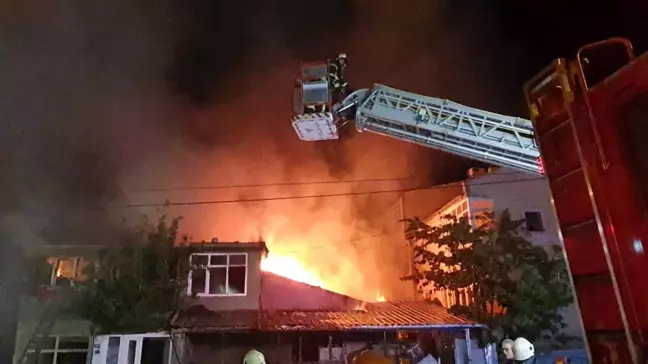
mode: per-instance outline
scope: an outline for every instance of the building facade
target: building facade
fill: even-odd
[[[92,265],[100,248],[67,247],[53,246],[45,247],[33,257],[33,290],[21,298],[14,363],[24,363],[38,354],[38,364],[167,364],[190,363],[240,363],[246,352],[253,348],[263,352],[269,363],[343,362],[347,354],[372,344],[372,348],[386,355],[398,355],[400,331],[435,331],[451,345],[457,337],[464,337],[466,330],[481,330],[481,325],[453,315],[442,307],[426,302],[366,302],[260,270],[261,264],[268,251],[263,242],[243,243],[201,243],[195,247],[191,260],[194,266],[189,274],[183,306],[172,318],[172,330],[149,333],[121,333],[93,336],[91,323],[59,313],[52,304],[65,295],[66,289],[73,289],[88,279],[84,268]]]
[[[526,229],[529,233],[528,240],[535,245],[549,248],[553,244],[561,244],[557,218],[553,209],[550,190],[545,179],[541,177],[513,170],[501,168],[473,169],[468,171],[466,180],[453,185],[454,196],[450,196],[444,191],[447,202],[435,211],[428,215],[417,215],[432,227],[441,223],[443,216],[450,215],[468,218],[473,225],[483,221],[476,217],[486,213],[496,213],[508,209],[512,219],[525,219]],[[448,292],[435,291],[430,287],[417,287],[420,294],[424,299],[437,300],[446,308],[456,304],[462,304],[471,299],[471,293],[466,291]],[[561,313],[567,326],[562,333],[570,336],[583,337],[582,325],[580,319],[580,315],[576,303],[563,309]]]

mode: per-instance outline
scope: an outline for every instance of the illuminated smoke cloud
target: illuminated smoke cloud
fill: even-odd
[[[345,50],[350,56],[349,79],[356,88],[382,82],[411,91],[454,98],[461,102],[484,102],[477,91],[489,82],[481,60],[470,56],[473,45],[452,43],[459,37],[435,2],[417,1],[417,11],[383,0],[377,2],[336,0],[326,6],[330,14],[299,0],[242,2],[186,1],[178,5],[119,0],[89,4],[72,2],[64,6],[23,1],[10,9],[0,5],[1,38],[0,131],[0,225],[4,238],[20,243],[101,243],[113,240],[114,228],[123,216],[156,212],[152,209],[101,210],[106,205],[171,201],[203,201],[268,198],[399,189],[402,181],[329,185],[274,186],[269,188],[167,189],[171,187],[204,186],[414,177],[405,188],[448,177],[444,170],[462,160],[380,136],[353,134],[343,141],[314,144],[299,141],[289,125],[292,81],[299,60],[317,60]],[[247,240],[261,235],[270,240],[272,252],[292,254],[332,284],[332,288],[357,296],[372,294],[397,280],[399,269],[391,259],[403,248],[389,244],[398,236],[398,215],[391,212],[399,193],[373,195],[236,204],[211,204],[169,208],[168,214],[185,216],[183,228],[196,239]],[[375,242],[363,238],[386,233]],[[142,192],[156,187],[168,190]],[[483,74],[483,82],[473,76]]]

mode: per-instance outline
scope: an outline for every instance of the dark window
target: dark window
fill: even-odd
[[[530,211],[526,211],[525,214],[525,219],[527,231],[534,232],[541,232],[545,230],[542,218],[542,214],[540,212]]]
[[[79,337],[63,337],[59,338],[58,349],[61,350],[87,350],[89,345],[89,341],[88,337],[81,336]]]
[[[85,364],[87,359],[87,354],[89,347],[89,337],[58,337],[54,336],[45,339],[36,363],[41,364]],[[29,360],[33,360],[35,353],[32,349],[27,352]]]
[[[170,341],[165,338],[144,338],[142,348],[141,364],[155,364],[166,363],[165,356],[165,352],[169,347],[166,345],[170,345]]]
[[[85,364],[87,357],[87,353],[83,352],[63,352],[57,354],[57,364]]]
[[[191,284],[191,294],[194,295],[205,292],[206,276],[206,269],[196,269],[192,271]]]
[[[210,277],[209,278],[209,294],[226,294],[227,292],[226,288],[227,278],[227,267],[220,267],[216,268],[209,268]]]
[[[191,281],[191,294],[222,295],[246,295],[247,254],[236,254],[206,253],[193,255],[192,260],[193,265]]]
[[[229,268],[228,293],[233,294],[241,294],[245,293],[246,268],[245,266],[235,266]]]

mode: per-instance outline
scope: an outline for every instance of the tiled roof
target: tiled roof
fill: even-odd
[[[262,329],[269,331],[299,331],[358,330],[412,328],[449,328],[474,327],[478,325],[464,318],[452,315],[444,308],[431,303],[419,301],[421,302],[388,302],[367,304],[364,310],[340,312],[307,312],[301,311],[265,312],[262,319]]]
[[[178,328],[185,329],[189,329],[194,332],[220,330],[256,330],[259,326],[259,310],[253,310],[217,311],[212,311],[201,305],[197,305],[189,308],[178,313],[172,320],[172,326]]]
[[[481,326],[464,318],[452,315],[444,308],[428,302],[385,302],[366,304],[362,309],[345,311],[266,311],[262,313],[260,319],[258,311],[238,311],[222,312],[204,311],[198,314],[189,312],[179,315],[174,321],[174,326],[188,329],[192,331],[208,331],[242,329],[253,329],[265,331],[323,331],[405,329],[428,328],[445,329]]]

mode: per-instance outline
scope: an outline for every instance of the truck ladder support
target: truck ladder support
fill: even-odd
[[[368,96],[359,106],[356,112],[356,126],[359,131],[369,131],[470,158],[488,163],[541,175],[543,174],[531,121],[525,119],[497,114],[465,106],[451,101],[414,94],[382,85],[375,85]]]

